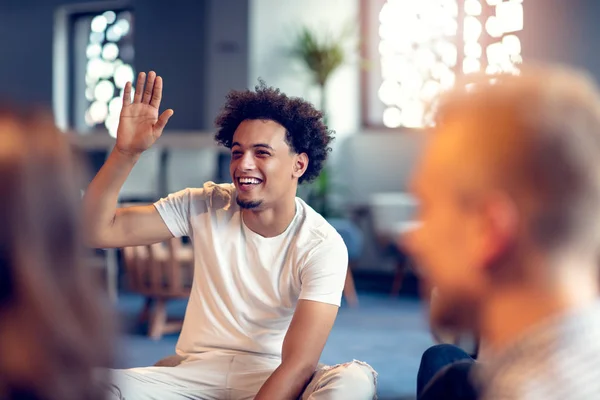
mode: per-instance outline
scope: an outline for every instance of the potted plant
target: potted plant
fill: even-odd
[[[328,124],[327,105],[327,85],[332,75],[343,65],[349,61],[349,54],[346,48],[347,41],[350,37],[351,29],[343,29],[341,33],[336,35],[320,32],[307,26],[303,26],[295,38],[291,51],[292,56],[299,60],[310,73],[313,83],[318,86],[320,94],[320,108],[324,115],[324,123]],[[341,212],[333,207],[331,200],[331,195],[334,188],[328,168],[326,165],[322,172],[312,185],[307,196],[307,202],[318,212],[326,218],[341,217]]]
[[[330,33],[321,33],[304,25],[300,30],[294,41],[292,48],[292,55],[302,62],[310,73],[314,84],[318,85],[320,93],[320,109],[325,115],[325,119],[327,123],[326,102],[327,84],[335,71],[348,61],[348,55],[346,49],[346,42],[349,37],[350,29],[344,29],[339,35],[333,35]]]

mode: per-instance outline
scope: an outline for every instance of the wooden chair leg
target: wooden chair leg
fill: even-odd
[[[149,328],[149,335],[152,339],[157,340],[161,339],[167,322],[166,300],[162,299],[157,299],[154,309],[151,316]]]
[[[396,271],[395,273],[391,291],[391,296],[398,296],[402,288],[403,282],[405,275],[406,269],[406,264],[402,262],[396,262]]]
[[[344,296],[351,307],[355,307],[358,306],[358,298],[355,286],[351,269],[351,265],[348,265],[347,273],[343,293]]]
[[[153,298],[151,297],[147,297],[146,296],[144,305],[139,315],[138,319],[138,323],[142,324],[146,322],[150,319],[153,302]]]

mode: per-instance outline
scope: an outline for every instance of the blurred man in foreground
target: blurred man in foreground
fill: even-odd
[[[486,344],[485,360],[471,371],[469,378],[482,399],[588,399],[596,397],[600,391],[600,307],[598,301],[598,256],[600,249],[600,95],[592,81],[578,72],[557,68],[534,68],[522,71],[521,76],[483,77],[471,85],[457,85],[457,89],[440,100],[432,135],[414,178],[413,189],[421,204],[419,215],[422,226],[406,238],[406,244],[429,288],[436,287],[444,301],[434,317],[441,326],[477,332]]]

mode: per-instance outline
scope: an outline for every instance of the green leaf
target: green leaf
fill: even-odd
[[[335,36],[329,33],[320,33],[303,25],[300,29],[293,43],[291,51],[292,55],[300,59],[311,73],[315,82],[321,86],[325,86],[334,71],[346,62],[348,57],[344,49],[344,45],[350,32],[348,28],[344,29],[341,34]]]

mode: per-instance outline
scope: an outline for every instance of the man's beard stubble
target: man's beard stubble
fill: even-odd
[[[236,200],[237,204],[243,209],[248,209],[250,210],[255,209],[261,206],[263,201],[261,200],[247,201],[241,200],[237,195]]]

